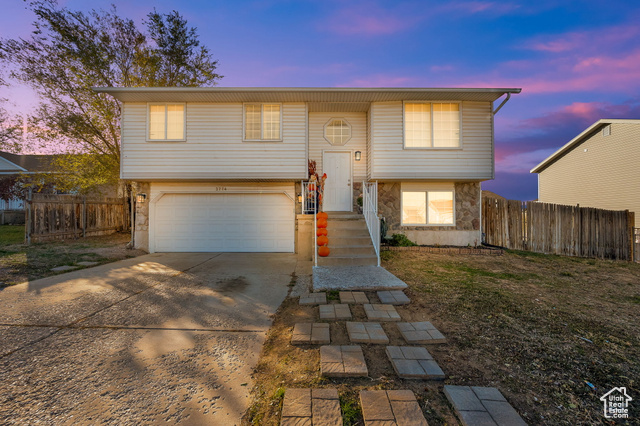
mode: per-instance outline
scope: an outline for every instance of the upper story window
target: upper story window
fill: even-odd
[[[281,127],[282,123],[281,104],[244,104],[244,140],[281,140]]]
[[[351,126],[346,120],[342,119],[332,119],[324,126],[324,136],[326,140],[330,143],[335,146],[340,146],[344,145],[348,142],[351,137]]]
[[[148,104],[148,140],[153,141],[185,141],[185,104]]]
[[[404,105],[404,144],[405,148],[458,148],[461,146],[460,129],[461,123],[459,103],[418,103],[406,102]]]

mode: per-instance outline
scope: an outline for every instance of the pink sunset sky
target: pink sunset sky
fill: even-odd
[[[268,0],[228,2],[216,1],[91,1],[68,0],[59,3],[72,9],[107,8],[114,2],[120,14],[140,22],[154,7],[161,12],[179,11],[197,28],[202,41],[220,61],[221,86],[382,87],[515,87],[522,88],[496,116],[496,180],[483,183],[483,187],[513,199],[536,199],[537,179],[528,170],[600,118],[640,118],[640,4],[634,1],[431,1],[314,1]],[[9,0],[3,4],[3,12],[0,16],[0,38],[28,37],[34,17],[21,0]],[[11,110],[26,112],[37,102],[27,88],[15,86],[0,90],[0,96],[9,98]]]

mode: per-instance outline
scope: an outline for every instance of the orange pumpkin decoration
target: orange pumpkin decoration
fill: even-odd
[[[329,241],[327,236],[321,236],[317,238],[317,245],[320,246],[327,246]]]
[[[330,251],[330,250],[327,246],[323,246],[318,249],[318,255],[322,257],[325,257],[329,255]]]
[[[326,228],[319,228],[316,233],[317,236],[327,236],[328,234],[328,232]]]
[[[321,219],[317,221],[317,228],[327,228],[327,220],[325,219]]]
[[[316,185],[314,184],[309,184],[308,187],[309,191],[315,191],[316,189]]]
[[[328,214],[325,212],[320,212],[318,213],[317,214],[317,218],[320,219],[326,219],[324,220],[328,219]]]

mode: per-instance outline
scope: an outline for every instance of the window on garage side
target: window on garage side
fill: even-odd
[[[259,140],[269,141],[282,140],[281,131],[282,117],[280,104],[244,104],[244,140],[249,141],[261,141]]]
[[[402,191],[402,225],[454,225],[454,195],[453,191]]]
[[[181,141],[185,140],[185,104],[149,104],[148,109],[148,140],[157,141]]]

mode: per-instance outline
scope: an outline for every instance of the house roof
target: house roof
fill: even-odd
[[[134,88],[124,87],[95,87],[95,91],[101,93],[107,93],[119,100],[125,102],[295,102],[326,103],[332,104],[341,103],[353,104],[351,109],[357,105],[359,110],[367,111],[369,102],[399,101],[410,100],[456,100],[493,102],[505,94],[516,94],[521,92],[521,88],[366,88],[296,87],[138,87]]]
[[[4,151],[0,151],[0,174],[12,174],[34,172],[47,172],[51,171],[51,165],[54,155],[26,155],[12,154]]]
[[[577,146],[607,125],[619,123],[622,124],[640,124],[640,119],[601,119],[594,123],[581,133],[544,160],[532,169],[531,168],[530,173],[539,173]]]

